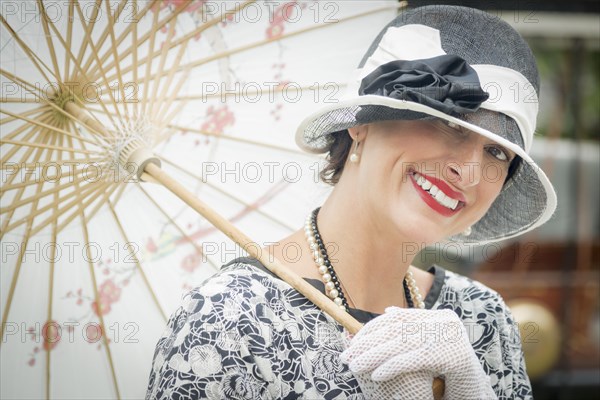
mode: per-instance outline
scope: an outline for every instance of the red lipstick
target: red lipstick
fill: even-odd
[[[453,210],[438,203],[429,192],[425,191],[422,187],[417,184],[415,174],[414,172],[410,174],[411,181],[417,192],[427,205],[431,207],[435,211],[444,216],[450,217],[457,213],[465,206],[466,202],[464,195],[451,189],[446,183],[439,179],[422,174],[419,173],[422,177],[428,180],[447,196],[451,198],[460,201],[454,210]]]
[[[465,197],[459,192],[452,190],[449,185],[444,182],[444,181],[437,178],[420,173],[418,174],[422,176],[436,186],[447,196],[460,201],[461,202],[466,203]]]

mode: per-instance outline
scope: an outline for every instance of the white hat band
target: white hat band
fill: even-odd
[[[512,69],[494,65],[479,64],[470,66],[476,71],[480,81],[480,87],[490,95],[489,99],[481,104],[482,108],[502,113],[514,119],[520,129],[526,151],[529,152],[536,126],[536,119],[538,111],[538,97],[532,84],[520,73]],[[347,91],[347,95],[352,97],[356,96],[363,78],[380,66],[389,62],[399,60],[409,61],[425,59],[447,54],[441,47],[440,32],[436,29],[423,25],[411,24],[400,27],[392,27],[388,28],[377,48],[365,63],[364,67],[356,71],[355,78]],[[402,47],[396,44],[402,42]]]

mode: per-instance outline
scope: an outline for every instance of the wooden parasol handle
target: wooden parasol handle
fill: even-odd
[[[251,256],[257,259],[268,269],[308,298],[322,310],[326,312],[354,335],[363,326],[318,290],[289,269],[285,267],[276,259],[261,251],[261,247],[242,232],[229,221],[215,212],[193,194],[154,164],[150,163],[145,166],[145,171],[204,217],[214,226],[239,245]]]
[[[144,167],[144,172],[163,185],[204,217],[214,226],[235,242],[252,257],[257,259],[268,269],[290,285],[347,329],[352,334],[356,334],[363,325],[343,310],[322,293],[295,273],[281,264],[276,258],[272,258],[265,252],[261,251],[261,247],[233,225],[226,219],[215,212],[192,193],[153,163],[149,163]],[[433,393],[436,400],[442,398],[444,391],[444,381],[436,377],[433,384]],[[144,173],[141,178],[144,179]]]

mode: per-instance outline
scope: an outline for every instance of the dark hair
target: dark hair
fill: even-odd
[[[341,176],[347,158],[353,142],[347,130],[343,130],[332,133],[331,135],[333,139],[330,145],[326,159],[326,165],[319,175],[322,181],[332,186],[337,184]]]
[[[334,187],[338,183],[344,168],[345,163],[350,151],[353,142],[347,130],[342,130],[331,134],[333,140],[330,145],[326,159],[326,165],[320,173],[319,175],[322,181]],[[512,178],[519,168],[522,162],[522,158],[516,155],[509,165],[507,176],[505,180],[504,185]]]

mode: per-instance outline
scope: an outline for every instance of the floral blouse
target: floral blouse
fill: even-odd
[[[255,259],[239,258],[224,266],[219,272],[185,295],[181,306],[171,317],[163,336],[158,342],[150,375],[146,399],[365,399],[356,379],[339,357],[343,349],[342,327],[289,285],[272,274]],[[474,349],[491,381],[499,399],[532,399],[530,382],[526,374],[519,333],[511,314],[500,295],[480,283],[433,265],[428,271],[435,275],[433,285],[425,299],[426,309],[453,309],[465,324]],[[351,309],[351,314],[365,324],[377,314]],[[314,286],[323,291],[323,284],[317,280],[307,279]]]

